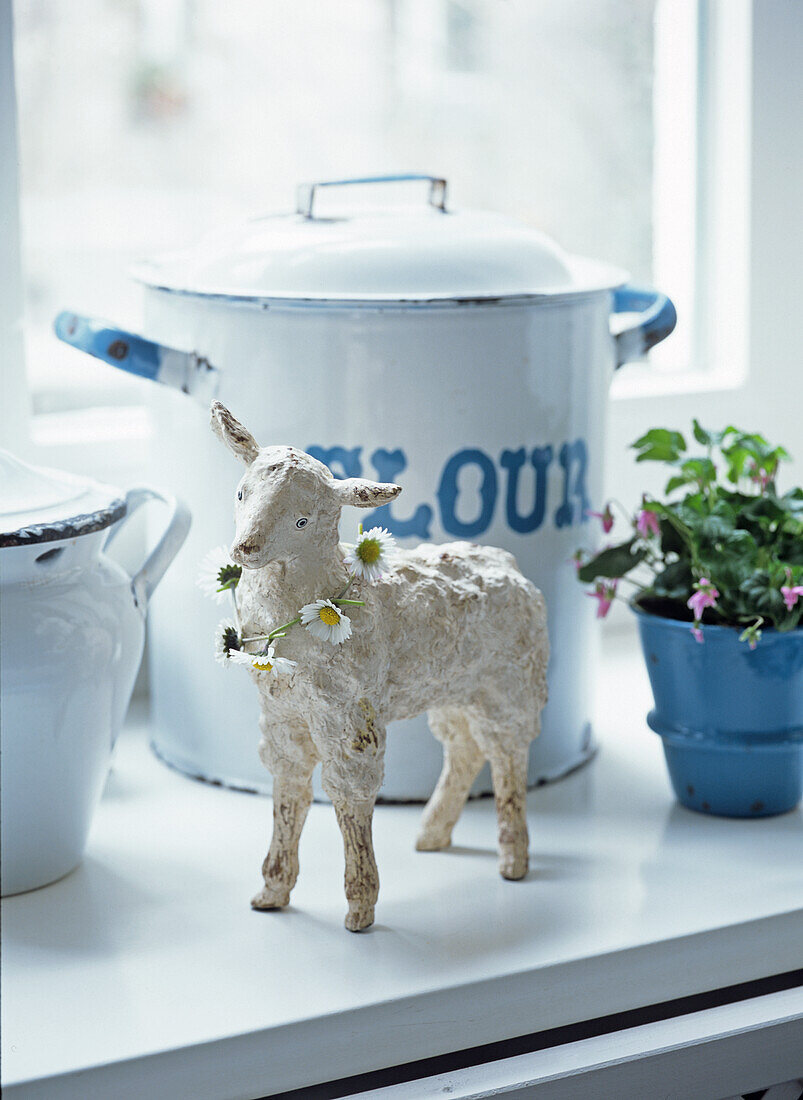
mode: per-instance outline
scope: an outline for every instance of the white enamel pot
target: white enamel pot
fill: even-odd
[[[183,504],[155,490],[138,488],[125,493],[58,472],[32,468],[0,450],[0,639],[2,759],[0,802],[2,845],[0,872],[3,896],[37,888],[61,878],[81,862],[93,814],[108,772],[112,749],[127,709],[143,650],[146,609],[150,596],[181,545],[189,527],[189,514]],[[159,540],[133,578],[103,552],[134,510],[153,498],[165,504],[170,514]]]
[[[577,546],[591,543],[587,511],[600,505],[607,393],[613,370],[667,336],[675,324],[675,310],[663,294],[628,287],[622,271],[567,255],[542,234],[496,214],[447,211],[442,179],[409,176],[429,184],[429,204],[340,209],[340,190],[326,212],[318,208],[320,184],[302,189],[296,214],[262,219],[217,234],[199,247],[141,267],[137,274],[146,286],[144,338],[68,313],[57,320],[59,336],[113,364],[170,384],[154,389],[160,465],[170,470],[177,491],[190,502],[196,518],[192,535],[151,619],[150,647],[155,751],[187,773],[247,789],[269,790],[269,778],[258,761],[257,695],[245,677],[211,664],[212,637],[221,611],[200,598],[193,581],[198,562],[212,546],[231,543],[237,466],[210,433],[205,405],[215,394],[263,443],[294,443],[328,462],[336,476],[367,476],[403,485],[401,498],[372,516],[345,515],[343,537],[350,540],[359,520],[384,525],[404,544],[462,539],[505,546],[547,597],[551,636],[550,697],[529,766],[531,783],[562,776],[594,752],[590,720],[596,634],[592,608],[574,579],[571,558]],[[441,752],[422,718],[390,727],[383,798],[426,799],[439,775]],[[490,791],[489,775],[481,774],[474,791]]]

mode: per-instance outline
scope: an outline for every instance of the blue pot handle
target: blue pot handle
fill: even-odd
[[[640,358],[651,348],[669,336],[676,326],[677,318],[675,307],[667,296],[653,289],[628,284],[613,291],[613,316],[620,314],[638,314],[637,318],[623,327],[611,325],[616,345],[616,369],[627,363]]]
[[[220,373],[204,356],[163,345],[118,328],[105,321],[86,317],[70,312],[60,312],[54,321],[54,329],[57,337],[68,344],[128,373],[175,388],[195,396],[207,405],[216,394]]]
[[[160,345],[139,336],[114,327],[104,321],[83,316],[70,312],[60,312],[55,320],[54,327],[57,337],[72,346],[127,372],[156,381],[165,349]]]

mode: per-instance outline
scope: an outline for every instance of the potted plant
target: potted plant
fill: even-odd
[[[637,462],[663,462],[670,471],[663,500],[645,494],[635,517],[627,516],[628,537],[589,558],[580,550],[576,556],[578,579],[595,586],[589,594],[598,601],[597,615],[603,618],[625,583],[634,585],[628,601],[635,614],[656,705],[646,721],[661,737],[673,787],[680,802],[696,811],[743,817],[777,814],[794,808],[803,793],[803,491],[794,487],[781,495],[775,484],[779,466],[788,456],[784,448],[771,446],[763,436],[728,427],[719,432],[705,431],[695,419],[692,434],[702,453],[690,454],[681,432],[654,428],[633,443]],[[610,502],[598,516],[607,535],[616,523]]]

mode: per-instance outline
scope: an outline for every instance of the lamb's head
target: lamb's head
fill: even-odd
[[[299,449],[288,446],[271,446],[260,448],[255,439],[219,401],[211,405],[211,421],[214,432],[247,467],[237,488],[235,504],[236,531],[231,553],[233,560],[247,568],[258,569],[270,563],[318,563],[323,555],[336,552],[341,508],[345,505],[367,508],[378,507],[394,499],[402,491],[400,486],[354,478],[337,481],[325,465]]]

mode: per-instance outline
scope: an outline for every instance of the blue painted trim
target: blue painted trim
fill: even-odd
[[[113,327],[106,322],[81,316],[70,312],[62,312],[55,319],[54,330],[57,337],[72,346],[127,372],[152,380],[157,380],[165,349],[160,345],[137,335]]]
[[[616,289],[613,294],[613,314],[631,313],[639,315],[637,320],[627,327],[618,331],[615,337],[617,352],[617,368],[644,355],[651,348],[669,336],[676,326],[677,316],[674,305],[667,296],[653,289],[628,284]]]

